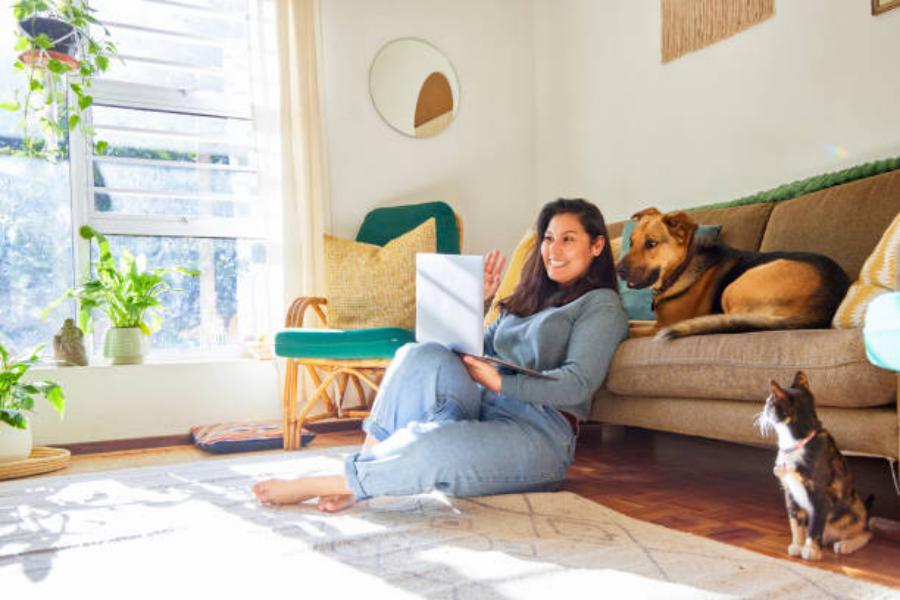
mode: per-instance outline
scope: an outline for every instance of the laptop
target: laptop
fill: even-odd
[[[523,373],[536,377],[555,380],[555,378],[495,357],[484,355],[484,320],[483,257],[476,255],[461,255],[418,253],[416,257],[416,341],[421,342],[437,342],[458,353],[470,355],[492,363],[501,368]]]

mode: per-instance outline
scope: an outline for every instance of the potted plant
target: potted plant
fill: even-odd
[[[0,104],[0,108],[22,113],[21,123],[23,138],[21,148],[4,147],[0,151],[22,156],[43,158],[54,161],[66,153],[59,143],[65,131],[80,127],[91,137],[96,133],[84,117],[84,112],[94,103],[90,91],[93,78],[108,69],[111,58],[118,56],[116,46],[110,39],[109,31],[94,16],[88,0],[19,0],[13,4],[14,15],[20,26],[15,45],[18,54],[13,66],[24,75],[23,84],[16,88],[13,101]],[[95,143],[95,153],[104,154],[108,144],[98,139]],[[68,103],[69,91],[73,101]]]
[[[24,459],[31,455],[32,443],[32,434],[26,414],[34,409],[34,396],[43,396],[59,414],[63,417],[65,401],[62,389],[55,382],[47,381],[22,382],[23,377],[33,365],[37,363],[44,346],[38,345],[24,357],[14,358],[4,345],[0,342],[0,463]]]
[[[104,356],[111,358],[113,364],[140,364],[147,348],[147,336],[161,327],[162,319],[160,313],[162,306],[160,298],[164,294],[183,291],[173,287],[163,276],[176,272],[193,277],[198,277],[200,272],[179,266],[144,270],[127,250],[122,253],[118,266],[110,251],[108,239],[88,226],[80,227],[81,238],[95,240],[98,247],[98,258],[95,268],[95,277],[77,287],[67,290],[64,295],[52,302],[44,311],[44,317],[68,297],[78,301],[79,327],[86,333],[90,332],[93,309],[97,309],[106,314],[111,324],[104,337]]]

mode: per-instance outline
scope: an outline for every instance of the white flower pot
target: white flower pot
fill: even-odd
[[[5,423],[0,422],[0,463],[15,461],[24,459],[30,456],[32,449],[32,433],[30,425],[25,429],[21,429],[15,428]]]
[[[147,350],[147,338],[138,327],[126,328],[111,327],[105,332],[103,355],[111,359],[112,364],[122,365],[127,364],[142,364]]]

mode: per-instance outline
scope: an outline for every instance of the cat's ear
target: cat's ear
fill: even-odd
[[[778,384],[774,379],[770,379],[770,386],[771,394],[774,395],[777,400],[782,401],[787,400],[787,394]]]
[[[808,377],[802,371],[798,371],[795,375],[794,379],[792,383],[792,387],[798,388],[802,388],[808,391],[810,390]]]

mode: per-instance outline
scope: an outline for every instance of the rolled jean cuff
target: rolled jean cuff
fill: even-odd
[[[356,467],[356,463],[362,453],[358,452],[346,457],[344,465],[344,472],[347,485],[350,489],[353,496],[356,500],[364,500],[370,497],[363,489],[359,480],[359,475]]]
[[[381,442],[388,438],[391,434],[370,417],[367,417],[363,422],[362,427],[363,431],[371,435],[379,442]]]

